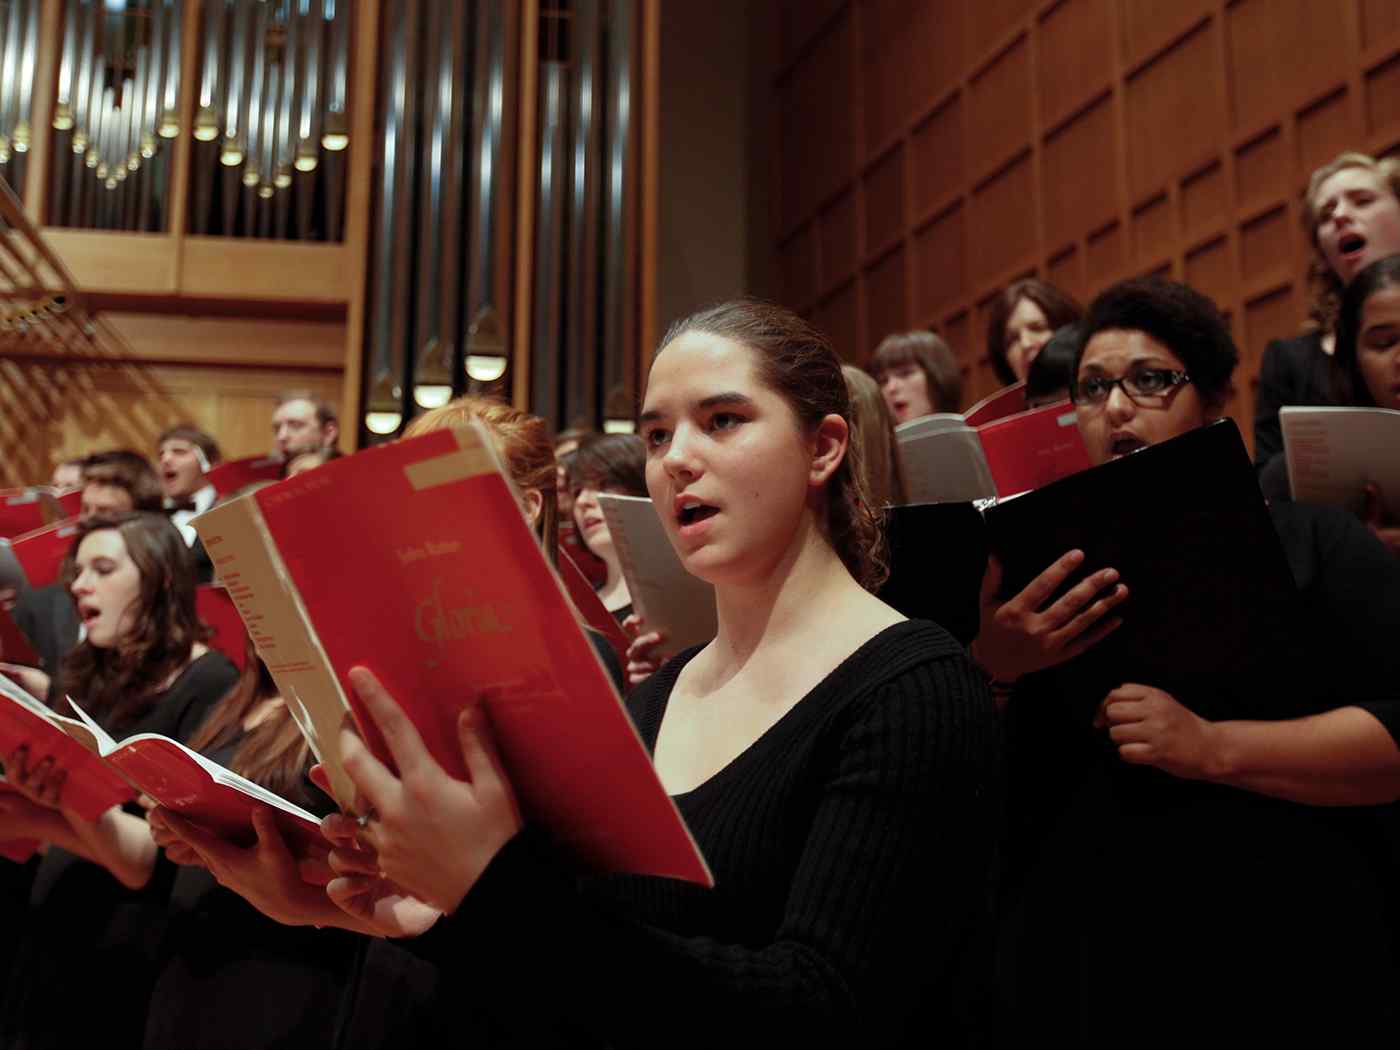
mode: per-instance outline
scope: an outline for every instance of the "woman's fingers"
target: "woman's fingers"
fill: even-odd
[[[425,759],[430,757],[416,728],[400,706],[388,693],[369,669],[358,667],[351,669],[349,676],[352,686],[382,734],[400,774],[405,775]]]
[[[391,801],[396,799],[401,789],[401,781],[371,753],[358,735],[347,726],[341,729],[339,742],[343,767],[362,798],[367,801],[372,810],[381,811],[388,809]]]
[[[378,862],[374,854],[367,851],[336,849],[328,853],[327,862],[329,868],[338,875],[360,875],[373,876],[379,874]]]
[[[1128,588],[1120,583],[1113,586],[1112,590],[1067,617],[1063,623],[1050,632],[1049,641],[1053,647],[1067,649],[1109,613],[1124,602],[1129,594]]]
[[[499,755],[492,730],[482,702],[479,698],[460,714],[458,721],[459,740],[465,765],[471,785],[478,792],[504,793],[508,796],[512,795]]]
[[[1036,577],[1020,592],[1007,603],[1022,613],[1034,613],[1040,610],[1056,591],[1082,563],[1084,559],[1084,553],[1078,549],[1069,551]]]

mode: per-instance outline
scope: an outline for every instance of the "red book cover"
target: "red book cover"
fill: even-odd
[[[971,407],[963,416],[969,426],[978,427],[1009,416],[1025,412],[1028,408],[1024,389],[1025,383],[1021,381],[996,391]]]
[[[436,432],[368,450],[216,507],[194,523],[290,708],[321,758],[341,807],[351,809],[355,792],[340,763],[338,736],[348,706],[370,748],[386,763],[393,761],[348,683],[349,668],[361,664],[374,672],[416,725],[429,751],[452,775],[465,776],[456,726],[458,714],[474,693],[481,695],[522,811],[592,869],[663,875],[711,885],[712,879],[582,627],[524,518],[489,437],[479,425]]]
[[[0,660],[10,663],[20,664],[32,667],[40,667],[40,659],[29,640],[21,630],[8,610],[0,607]]]
[[[4,677],[0,675],[0,754],[9,755],[22,746],[27,746],[30,764],[51,756],[56,768],[67,772],[63,790],[63,802],[85,819],[94,820],[111,807],[131,800],[137,794],[120,775],[110,768],[91,750],[60,727],[66,720],[49,711],[41,702]]]
[[[46,586],[57,581],[60,575],[63,561],[70,549],[78,530],[78,520],[66,519],[25,533],[14,538],[11,543],[14,554],[23,569],[30,587],[35,588]]]
[[[117,742],[107,734],[70,698],[70,703],[89,736],[90,742],[110,768],[154,801],[227,840],[248,844],[257,838],[250,818],[256,809],[269,810],[285,835],[303,844],[326,846],[317,817],[172,739],[158,734],[138,734]]]
[[[625,666],[628,643],[626,636],[615,618],[603,605],[594,588],[567,552],[560,550],[558,569],[559,575],[571,600],[588,625],[605,636]]]
[[[220,497],[234,493],[255,482],[280,480],[285,461],[277,456],[251,456],[235,460],[226,461],[214,466],[205,473],[205,480],[213,486]]]
[[[1002,419],[978,428],[978,435],[999,496],[1003,498],[1038,488],[1090,467],[1089,456],[1077,426],[1075,410],[1068,400]]]
[[[39,487],[0,490],[0,537],[15,537],[60,519],[63,515],[63,507],[50,490]]]
[[[244,668],[247,654],[246,646],[247,634],[235,603],[224,587],[216,585],[201,585],[196,588],[196,610],[199,619],[214,632],[207,644],[227,656],[241,672]]]

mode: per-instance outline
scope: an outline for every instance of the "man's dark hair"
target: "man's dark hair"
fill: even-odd
[[[160,434],[156,443],[157,450],[168,440],[181,440],[190,442],[200,448],[211,466],[221,461],[221,455],[219,446],[213,437],[189,423],[182,423],[171,427]]]
[[[81,461],[83,485],[98,484],[123,489],[131,498],[134,511],[161,512],[163,504],[163,493],[158,476],[148,459],[135,451],[123,449],[104,451],[92,454]]]
[[[1181,360],[1203,400],[1222,404],[1232,392],[1231,377],[1240,357],[1223,315],[1212,300],[1182,283],[1154,277],[1127,280],[1111,286],[1091,302],[1083,323],[1082,340],[1075,355],[1073,375],[1077,375],[1084,350],[1096,335],[1107,330],[1140,331],[1157,341]]]

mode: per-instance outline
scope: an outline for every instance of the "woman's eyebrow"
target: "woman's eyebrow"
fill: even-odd
[[[699,410],[707,410],[722,405],[744,407],[753,407],[755,403],[752,398],[745,394],[735,391],[727,391],[708,396],[695,403],[695,408]],[[662,419],[663,413],[654,409],[642,412],[638,419],[639,425]]]

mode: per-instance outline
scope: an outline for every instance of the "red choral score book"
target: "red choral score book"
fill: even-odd
[[[196,611],[199,619],[214,632],[207,644],[225,655],[241,672],[245,665],[247,653],[246,645],[247,634],[235,603],[224,587],[217,585],[201,585],[196,588]]]
[[[205,480],[213,486],[220,497],[234,493],[255,482],[276,481],[281,478],[284,462],[280,456],[252,456],[220,463],[205,472]]]
[[[712,886],[712,877],[651,761],[520,508],[487,431],[472,424],[370,449],[213,508],[193,522],[293,714],[321,759],[342,809],[353,810],[354,790],[339,759],[339,732],[348,709],[373,753],[391,764],[387,748],[348,682],[350,667],[367,666],[409,715],[435,759],[454,776],[465,777],[456,725],[458,714],[474,693],[481,695],[521,810],[591,869],[668,876]]]
[[[66,509],[66,503],[71,502],[74,496],[80,501],[80,491],[74,490],[60,494],[46,487],[31,487],[15,489],[0,489],[0,537],[15,537],[77,513],[76,507],[71,513]]]
[[[55,582],[59,577],[63,561],[72,546],[79,524],[76,518],[68,518],[12,538],[10,542],[16,560],[20,563],[30,587],[43,587]]]
[[[565,550],[559,549],[558,573],[568,595],[587,624],[606,638],[625,666],[628,640],[615,618],[603,605],[596,592],[574,560]]]
[[[0,607],[0,661],[34,667],[39,667],[41,662],[31,643],[21,630],[8,610]]]
[[[1028,407],[1024,387],[1024,381],[1020,381],[997,391],[973,405],[964,415],[965,422],[971,427],[980,427],[1000,419],[1027,411]]]
[[[1090,460],[1076,421],[1076,413],[1070,402],[1064,401],[1013,415],[979,426],[977,430],[998,494],[1001,498],[1036,489],[1090,467]]]
[[[111,807],[133,799],[136,793],[124,779],[104,763],[82,742],[70,734],[76,727],[81,737],[86,735],[80,723],[58,715],[7,678],[0,676],[0,754],[9,755],[22,746],[27,747],[31,765],[45,757],[51,757],[56,767],[68,773],[63,788],[64,803],[85,819],[94,820]]]

